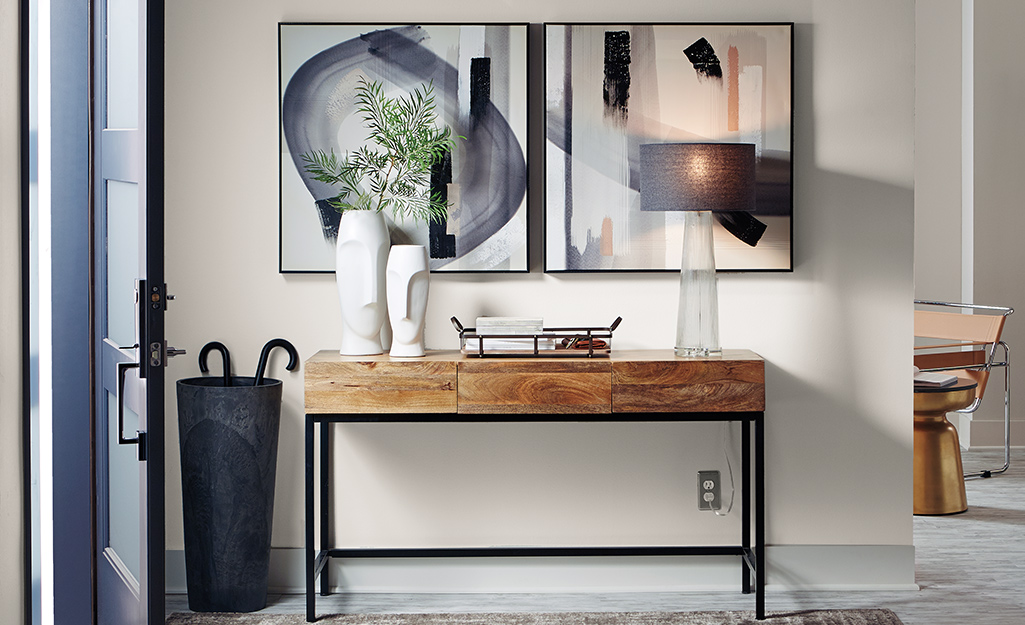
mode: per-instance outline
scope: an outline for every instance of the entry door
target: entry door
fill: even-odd
[[[94,339],[95,449],[97,622],[106,625],[164,623],[164,369],[167,353],[162,326],[167,297],[163,280],[162,37],[163,3],[145,0],[101,0],[94,5],[94,207],[93,302],[95,335]]]

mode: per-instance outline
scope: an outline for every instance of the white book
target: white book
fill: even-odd
[[[914,384],[921,386],[942,387],[951,386],[957,383],[958,379],[957,376],[940,372],[924,372],[915,367],[914,370]]]
[[[476,322],[476,330],[478,334],[535,334],[543,331],[543,319],[539,318],[517,317],[477,317]]]

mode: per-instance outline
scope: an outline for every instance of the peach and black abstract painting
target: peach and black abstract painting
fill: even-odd
[[[642,212],[639,205],[640,145],[645,143],[712,142],[753,143],[756,147],[756,207],[753,212],[718,214],[714,235],[717,268],[728,271],[788,271],[792,269],[792,68],[793,24],[596,24],[545,24],[545,271],[642,271],[679,270],[682,247],[682,214],[678,212]]]

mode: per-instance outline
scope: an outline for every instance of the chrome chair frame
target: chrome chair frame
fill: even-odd
[[[973,367],[960,366],[927,368],[922,371],[943,371],[971,369],[990,372],[993,367],[1004,367],[1004,465],[998,469],[985,470],[964,474],[964,478],[988,478],[995,474],[1006,472],[1010,465],[1010,362],[1009,346],[1002,339],[990,346],[987,361],[984,365]],[[953,308],[986,311],[1002,314],[1005,318],[1014,312],[1013,308],[1005,307],[925,300],[914,300],[915,305],[922,305]],[[971,405],[963,409],[954,411],[960,413],[973,413],[981,406],[981,398],[976,398]],[[998,345],[1002,350],[1003,361],[995,360]]]

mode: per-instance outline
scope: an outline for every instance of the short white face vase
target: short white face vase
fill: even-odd
[[[390,355],[394,357],[416,357],[425,355],[423,335],[429,287],[429,264],[425,247],[420,245],[396,245],[391,248],[387,268],[387,293],[388,309],[392,330],[392,340]]]
[[[342,339],[340,352],[344,355],[369,355],[382,353],[381,332],[386,316],[386,301],[385,272],[389,247],[389,234],[382,214],[375,211],[349,211],[344,213],[339,225],[338,240],[336,251],[336,273],[342,317]]]

